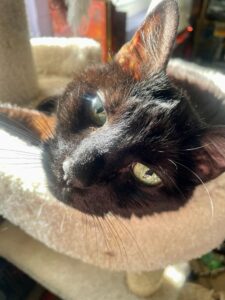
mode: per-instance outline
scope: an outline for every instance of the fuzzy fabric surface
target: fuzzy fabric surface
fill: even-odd
[[[91,39],[85,38],[55,38],[50,37],[46,38],[31,38],[32,51],[35,67],[36,68],[39,91],[38,96],[31,98],[30,104],[26,104],[32,107],[40,101],[49,96],[61,94],[65,88],[66,85],[72,80],[73,76],[81,71],[89,64],[100,63],[101,59],[101,49],[99,43],[98,43]]]
[[[34,59],[36,70],[39,75],[64,76],[69,78],[84,69],[87,65],[99,62],[101,58],[101,52],[99,43],[87,38],[61,38],[50,37],[46,38],[31,38],[32,51]]]

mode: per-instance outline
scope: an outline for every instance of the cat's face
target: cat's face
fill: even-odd
[[[102,214],[111,211],[126,215],[132,213],[141,214],[161,210],[175,209],[185,202],[194,185],[193,175],[177,163],[181,163],[192,169],[194,165],[188,149],[200,146],[198,138],[192,138],[201,133],[201,127],[187,100],[179,91],[172,87],[163,73],[159,73],[142,81],[135,81],[116,66],[112,64],[99,68],[89,69],[72,83],[59,101],[58,114],[58,123],[55,136],[45,144],[44,159],[44,165],[50,180],[50,188],[58,198],[81,210],[95,214]],[[100,105],[100,114],[94,111],[96,103]],[[142,165],[148,168],[144,169]]]
[[[179,90],[170,83],[165,73],[166,66],[176,33],[177,21],[177,10],[176,1],[164,1],[154,9],[138,32],[134,36],[133,40],[122,48],[112,63],[106,65],[91,67],[74,79],[58,102],[57,113],[57,125],[54,137],[48,140],[44,145],[44,166],[48,176],[50,189],[58,199],[80,210],[93,215],[103,215],[110,212],[124,216],[129,217],[133,214],[140,216],[152,213],[177,209],[187,201],[197,184],[214,177],[220,172],[205,163],[209,155],[197,150],[201,148],[207,131],[192,108],[188,98]]]

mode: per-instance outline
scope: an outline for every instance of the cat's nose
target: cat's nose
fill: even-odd
[[[74,184],[79,186],[82,187],[88,187],[96,183],[104,166],[104,160],[102,156],[98,156],[100,157],[95,157],[85,162],[80,162],[76,163],[73,167],[74,183]]]
[[[113,153],[121,146],[121,140],[123,140],[123,136],[121,132],[123,132],[122,127],[117,126],[113,130],[111,127],[110,131],[107,127],[100,129],[84,138],[76,147],[70,155],[63,164],[64,180],[75,186],[80,187],[88,187],[98,183],[105,180],[104,173],[106,176],[106,168],[109,164],[113,157]]]
[[[73,186],[79,188],[85,188],[89,187],[97,182],[104,167],[104,156],[94,155],[93,156],[85,159],[80,158],[78,159],[72,159],[65,161],[63,165],[64,175],[64,180],[69,183]]]
[[[79,180],[76,176],[75,179],[74,177],[72,182],[71,182],[73,187],[81,189],[83,189],[87,188],[91,185],[87,183],[87,182]]]

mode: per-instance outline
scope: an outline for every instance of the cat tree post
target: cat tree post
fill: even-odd
[[[163,276],[163,270],[159,270],[159,271],[146,272],[134,273],[129,272],[126,274],[126,278],[127,284],[131,292],[140,297],[149,297],[156,293],[158,289],[159,289],[162,282]]]
[[[38,95],[38,87],[36,74],[31,51],[25,8],[23,0],[1,0],[0,3],[0,101],[22,104],[29,102],[29,100]]]

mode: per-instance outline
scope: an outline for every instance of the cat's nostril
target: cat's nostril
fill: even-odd
[[[80,188],[83,188],[88,187],[92,185],[98,181],[101,175],[104,168],[104,163],[105,165],[104,158],[101,156],[95,156],[93,157],[89,157],[88,159],[76,161],[73,166],[72,169],[72,182],[73,186]]]
[[[113,173],[112,173],[109,175],[108,176],[106,179],[106,182],[114,180],[117,176],[117,173],[115,172]]]
[[[83,189],[88,187],[89,186],[86,182],[82,181],[78,180],[80,179],[74,178],[73,182],[72,183],[73,187],[80,189]]]

